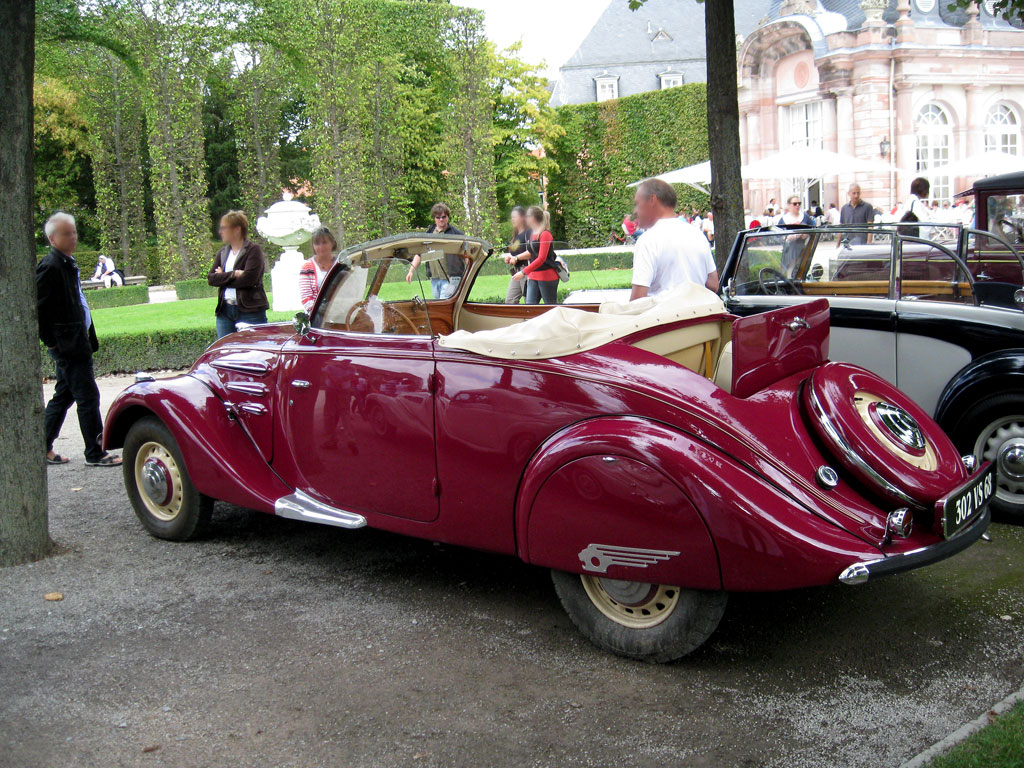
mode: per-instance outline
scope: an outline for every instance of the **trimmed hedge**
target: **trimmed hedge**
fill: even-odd
[[[149,290],[147,284],[96,289],[84,291],[90,309],[97,309],[144,304],[149,302]]]
[[[620,234],[623,215],[632,212],[634,189],[627,185],[640,179],[708,160],[706,88],[702,82],[605,102],[563,106],[557,110],[557,120],[566,133],[544,147],[555,166],[548,175],[548,197],[556,240],[565,240],[577,247],[599,246],[607,242],[610,232]],[[676,189],[681,207],[708,208],[708,196],[688,186],[679,184]]]
[[[210,286],[205,278],[188,280],[175,282],[175,289],[177,297],[180,300],[215,297],[218,295],[218,287]],[[265,291],[269,294],[271,290],[271,278],[269,271],[264,274],[263,283]]]
[[[216,332],[212,325],[208,328],[167,331],[142,334],[123,334],[102,338],[98,352],[92,357],[96,376],[114,373],[133,373],[137,371],[189,368],[195,361],[216,338]],[[43,375],[50,378],[55,376],[54,362],[43,347]]]

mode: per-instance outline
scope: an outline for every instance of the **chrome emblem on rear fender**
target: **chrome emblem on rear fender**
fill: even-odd
[[[898,442],[915,451],[922,451],[926,448],[927,443],[921,430],[915,419],[903,409],[895,405],[885,402],[873,403],[874,411],[881,423]]]
[[[609,567],[616,565],[620,566],[644,568],[681,554],[677,551],[673,551],[613,546],[609,545],[590,544],[586,548],[579,552],[579,558],[585,570],[598,573],[606,573]]]

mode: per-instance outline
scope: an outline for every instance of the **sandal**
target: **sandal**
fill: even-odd
[[[52,458],[48,456],[46,457],[46,461],[48,465],[61,465],[69,463],[70,459],[63,457],[60,455],[55,453]]]
[[[85,462],[87,466],[96,467],[112,467],[119,466],[123,463],[121,457],[105,453],[101,458],[95,461],[87,461]]]

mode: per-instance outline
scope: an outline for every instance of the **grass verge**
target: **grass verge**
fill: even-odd
[[[1020,703],[994,720],[992,724],[977,732],[946,754],[928,763],[926,768],[1021,768],[1024,764],[1024,701]]]

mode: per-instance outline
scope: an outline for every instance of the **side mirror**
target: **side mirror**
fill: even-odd
[[[1013,297],[1015,305],[1020,309],[1024,310],[1024,288],[1015,290]]]
[[[305,337],[310,334],[311,326],[308,314],[304,311],[299,311],[294,315],[293,322],[294,331],[301,336]]]

